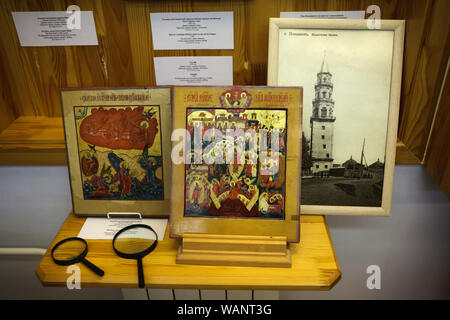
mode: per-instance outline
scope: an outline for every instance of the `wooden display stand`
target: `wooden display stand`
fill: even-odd
[[[291,268],[291,255],[287,246],[286,237],[280,236],[275,237],[271,236],[251,236],[229,235],[208,234],[184,233],[182,243],[179,247],[176,259],[176,263],[181,264],[203,265],[226,266],[248,266],[271,267],[278,267]]]
[[[163,240],[159,241],[155,251],[143,258],[144,274],[146,286],[151,288],[235,290],[330,290],[341,277],[341,273],[324,216],[311,216],[301,215],[300,220],[300,229],[301,239],[299,243],[290,243],[289,248],[292,264],[291,268],[252,267],[246,266],[242,263],[238,266],[221,266],[180,264],[175,262],[181,243],[180,239],[170,239],[168,227]],[[81,269],[81,288],[97,287],[138,288],[138,279],[136,262],[118,257],[113,250],[111,240],[88,239],[89,251],[86,259],[103,269],[106,274],[101,278],[82,264],[77,264]],[[67,287],[67,267],[56,265],[51,257],[49,249],[35,271],[44,286],[52,286]],[[70,214],[50,246],[50,249],[57,243],[65,238],[77,236],[87,218]],[[246,259],[243,255],[241,260]]]

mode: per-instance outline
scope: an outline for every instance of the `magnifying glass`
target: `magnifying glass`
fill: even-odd
[[[135,224],[126,227],[117,232],[113,239],[113,248],[117,255],[123,258],[130,259],[136,259],[138,263],[138,272],[139,288],[144,288],[145,286],[142,262],[142,258],[154,250],[158,241],[156,232],[148,225],[140,224]]]
[[[95,273],[100,276],[104,276],[104,271],[99,268],[87,260],[85,258],[88,252],[88,248],[87,243],[84,239],[76,237],[70,237],[72,238],[67,238],[59,242],[52,248],[51,255],[54,262],[59,265],[66,266],[81,262],[87,267]]]

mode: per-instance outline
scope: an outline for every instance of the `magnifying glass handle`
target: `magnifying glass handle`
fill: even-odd
[[[95,273],[100,276],[102,276],[104,275],[104,271],[92,263],[85,259],[82,259],[81,262],[87,267]]]
[[[139,288],[143,288],[145,287],[144,276],[143,270],[142,259],[140,258],[137,259],[138,265],[138,272]]]

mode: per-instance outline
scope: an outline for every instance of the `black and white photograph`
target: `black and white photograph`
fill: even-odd
[[[389,116],[394,44],[394,30],[371,30],[304,28],[285,28],[278,29],[277,86],[302,86],[304,94],[303,107],[302,178],[301,206],[378,207],[382,206],[386,159],[386,148]]]

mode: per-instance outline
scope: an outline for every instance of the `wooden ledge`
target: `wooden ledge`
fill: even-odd
[[[407,147],[402,141],[397,141],[396,152],[396,164],[402,164],[413,165],[422,164],[420,159],[415,156]]]
[[[63,125],[61,117],[41,117],[23,116],[16,119],[10,126],[0,133],[0,165],[63,165],[67,164]]]
[[[0,165],[67,165],[63,124],[62,117],[44,117],[22,116],[13,121],[10,126],[0,133]],[[396,164],[421,164],[421,162],[407,147],[403,142],[397,141]]]

